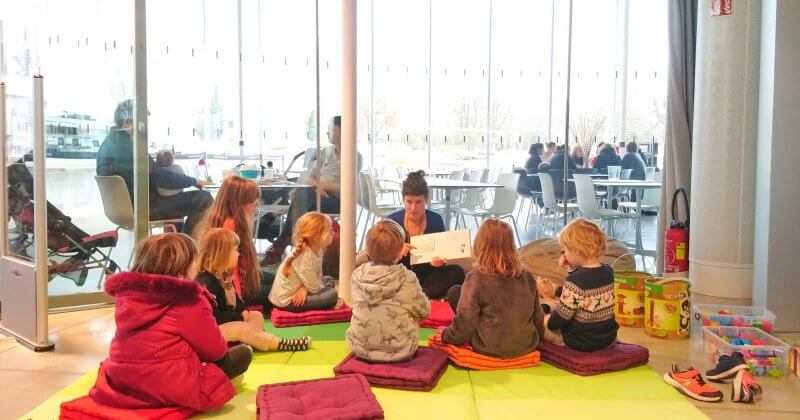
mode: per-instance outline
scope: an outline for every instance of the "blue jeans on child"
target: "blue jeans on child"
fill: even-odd
[[[316,292],[308,294],[305,303],[299,306],[291,305],[291,304],[284,309],[291,312],[302,312],[314,310],[320,310],[333,309],[337,302],[338,297],[333,278],[329,276],[324,276],[322,280],[324,285],[321,289]]]

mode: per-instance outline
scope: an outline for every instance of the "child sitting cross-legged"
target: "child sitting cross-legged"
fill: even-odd
[[[236,394],[231,379],[246,371],[252,359],[252,351],[248,345],[241,344],[228,348],[212,315],[212,295],[193,279],[196,273],[195,264],[197,249],[194,241],[187,235],[172,233],[148,236],[138,244],[130,271],[116,274],[107,279],[104,286],[107,293],[115,298],[116,331],[110,345],[108,358],[100,364],[96,382],[89,395],[96,403],[110,407],[129,409],[175,407],[185,407],[200,411],[207,411],[221,407]]]
[[[470,344],[475,352],[499,358],[512,358],[527,354],[535,350],[544,331],[543,313],[539,300],[537,284],[532,274],[524,269],[516,249],[511,226],[497,219],[487,219],[478,230],[474,243],[475,269],[468,273],[462,286],[453,286],[448,290],[447,297],[456,314],[451,325],[433,340],[455,345]]]
[[[580,351],[590,352],[608,347],[616,342],[618,326],[613,314],[614,296],[613,292],[614,278],[613,268],[599,261],[606,251],[606,238],[604,232],[593,222],[583,219],[576,219],[566,226],[559,235],[559,242],[562,248],[559,264],[567,269],[568,273],[556,308],[547,321],[546,340]]]
[[[221,228],[212,228],[203,235],[200,245],[199,267],[200,272],[196,280],[215,296],[216,301],[212,303],[214,317],[226,341],[231,342],[243,342],[260,351],[298,351],[307,350],[311,342],[311,337],[302,337],[295,339],[282,339],[264,331],[264,318],[262,312],[246,310],[244,301],[235,289],[233,272],[237,267],[239,256],[239,238],[232,230]]]
[[[269,301],[276,307],[293,312],[299,312],[340,308],[344,303],[338,296],[333,279],[329,276],[322,276],[322,261],[324,250],[332,242],[332,221],[328,216],[318,212],[308,212],[297,220],[293,239],[294,249],[292,253],[279,267],[269,295]]]
[[[351,296],[353,304],[352,320],[346,335],[346,341],[353,354],[363,359],[375,362],[396,362],[413,358],[418,346],[418,323],[429,315],[430,304],[422,289],[414,272],[398,263],[404,254],[405,235],[402,228],[396,222],[384,219],[371,228],[367,235],[366,254],[371,260],[356,268],[351,276]]]

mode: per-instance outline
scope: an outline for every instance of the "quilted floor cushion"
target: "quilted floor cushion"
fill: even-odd
[[[431,301],[431,308],[429,316],[419,324],[422,327],[429,328],[446,327],[450,325],[455,315],[450,305],[447,301]]]
[[[428,338],[429,347],[437,348],[445,352],[453,363],[459,366],[475,370],[498,370],[522,368],[532,367],[540,365],[540,355],[538,350],[515,358],[503,359],[485,355],[474,352],[471,348],[464,346],[456,346],[449,344],[439,344],[435,342],[435,335]]]
[[[429,347],[419,347],[414,358],[407,361],[391,363],[372,363],[356,357],[351,353],[333,369],[335,375],[354,374],[362,374],[371,385],[382,387],[416,391],[428,391],[434,388],[447,367],[448,356],[443,351]]]
[[[275,420],[284,419],[384,419],[383,411],[364,376],[356,374],[351,374],[329,378],[290,382],[259,386],[257,400],[257,413],[260,420],[271,419]]]
[[[274,326],[279,327],[285,327],[342,322],[349,322],[351,318],[352,312],[351,308],[346,305],[339,309],[321,310],[316,310],[294,313],[277,308],[273,308],[270,315],[271,320]]]
[[[173,407],[146,409],[122,409],[109,407],[96,403],[88,396],[84,396],[73,400],[62,403],[60,407],[60,420],[111,420],[122,419],[139,420],[162,419],[172,420],[187,419],[196,412],[189,408]]]
[[[546,342],[540,341],[538,348],[543,360],[557,367],[582,376],[587,376],[628,369],[634,367],[647,364],[649,357],[649,352],[647,348],[638,345],[623,343],[618,343],[611,347],[593,352],[583,352]]]

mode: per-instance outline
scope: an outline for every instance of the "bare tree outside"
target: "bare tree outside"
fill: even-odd
[[[607,119],[606,115],[599,111],[592,114],[582,114],[570,120],[570,132],[577,144],[581,146],[585,155],[589,156],[592,152],[592,148],[598,140],[597,137],[602,131],[605,125]]]

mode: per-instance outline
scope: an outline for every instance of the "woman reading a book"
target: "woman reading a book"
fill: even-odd
[[[388,218],[395,221],[404,228],[406,244],[404,245],[402,263],[416,274],[423,290],[430,299],[444,299],[449,288],[463,283],[465,276],[464,269],[460,265],[447,264],[446,260],[435,256],[430,263],[410,264],[410,252],[412,248],[410,241],[410,237],[426,234],[442,232],[446,230],[442,217],[437,213],[426,209],[429,198],[429,189],[424,177],[425,173],[420,170],[409,174],[403,183],[402,190],[404,209],[390,214]]]

